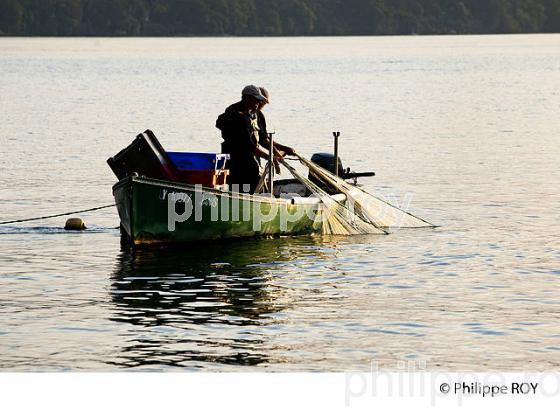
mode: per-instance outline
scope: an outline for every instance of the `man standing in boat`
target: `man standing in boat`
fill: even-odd
[[[224,141],[222,145],[222,152],[231,155],[227,165],[230,171],[229,182],[230,187],[239,191],[241,187],[246,192],[253,193],[260,179],[260,158],[268,158],[268,152],[259,143],[263,137],[260,131],[258,113],[262,107],[266,104],[267,100],[258,87],[249,84],[242,91],[242,100],[230,106],[217,118],[216,127],[221,130]],[[281,153],[275,150],[275,161],[281,160]],[[293,149],[281,146],[288,149],[284,153],[294,153]],[[249,189],[245,189],[247,185]]]

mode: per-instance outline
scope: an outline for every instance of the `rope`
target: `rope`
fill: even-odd
[[[111,207],[116,206],[116,204],[109,204],[111,205],[107,205],[86,209],[84,210],[80,210],[52,215],[38,217],[32,218],[0,222],[0,225],[10,224],[15,223],[31,221],[36,220],[48,219],[63,216],[79,213],[98,210]]]

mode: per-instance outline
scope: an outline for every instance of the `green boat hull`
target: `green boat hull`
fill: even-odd
[[[322,227],[320,201],[311,199],[275,198],[266,196],[242,194],[205,188],[184,184],[133,176],[123,179],[113,186],[113,191],[121,222],[122,231],[134,245],[168,244],[233,238],[321,233]],[[185,217],[189,210],[191,217]]]

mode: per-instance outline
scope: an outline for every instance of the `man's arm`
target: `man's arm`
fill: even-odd
[[[263,149],[260,145],[256,147],[255,146],[254,153],[255,155],[261,158],[263,158],[268,160],[269,158],[269,154],[268,150]],[[274,161],[277,162],[282,159],[282,155],[280,153],[275,150],[274,155]]]
[[[295,154],[295,150],[292,148],[288,146],[275,142],[273,142],[274,148],[279,151],[283,151],[286,155],[293,155]]]
[[[292,148],[274,141],[273,143],[275,151],[276,156],[283,156],[280,151],[281,151],[286,155],[294,155],[296,151]],[[260,145],[261,145],[267,149],[270,145],[270,140],[268,137],[264,138],[260,141]]]

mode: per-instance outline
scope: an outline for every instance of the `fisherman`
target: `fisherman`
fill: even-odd
[[[230,171],[229,182],[230,187],[234,190],[253,193],[260,180],[260,158],[268,158],[269,154],[259,143],[261,136],[258,118],[259,107],[266,101],[266,97],[262,95],[258,87],[249,84],[242,91],[242,97],[240,101],[230,106],[217,118],[216,127],[221,130],[224,141],[222,145],[222,152],[231,155],[227,165]],[[274,160],[276,164],[282,159],[282,153],[275,151]]]

